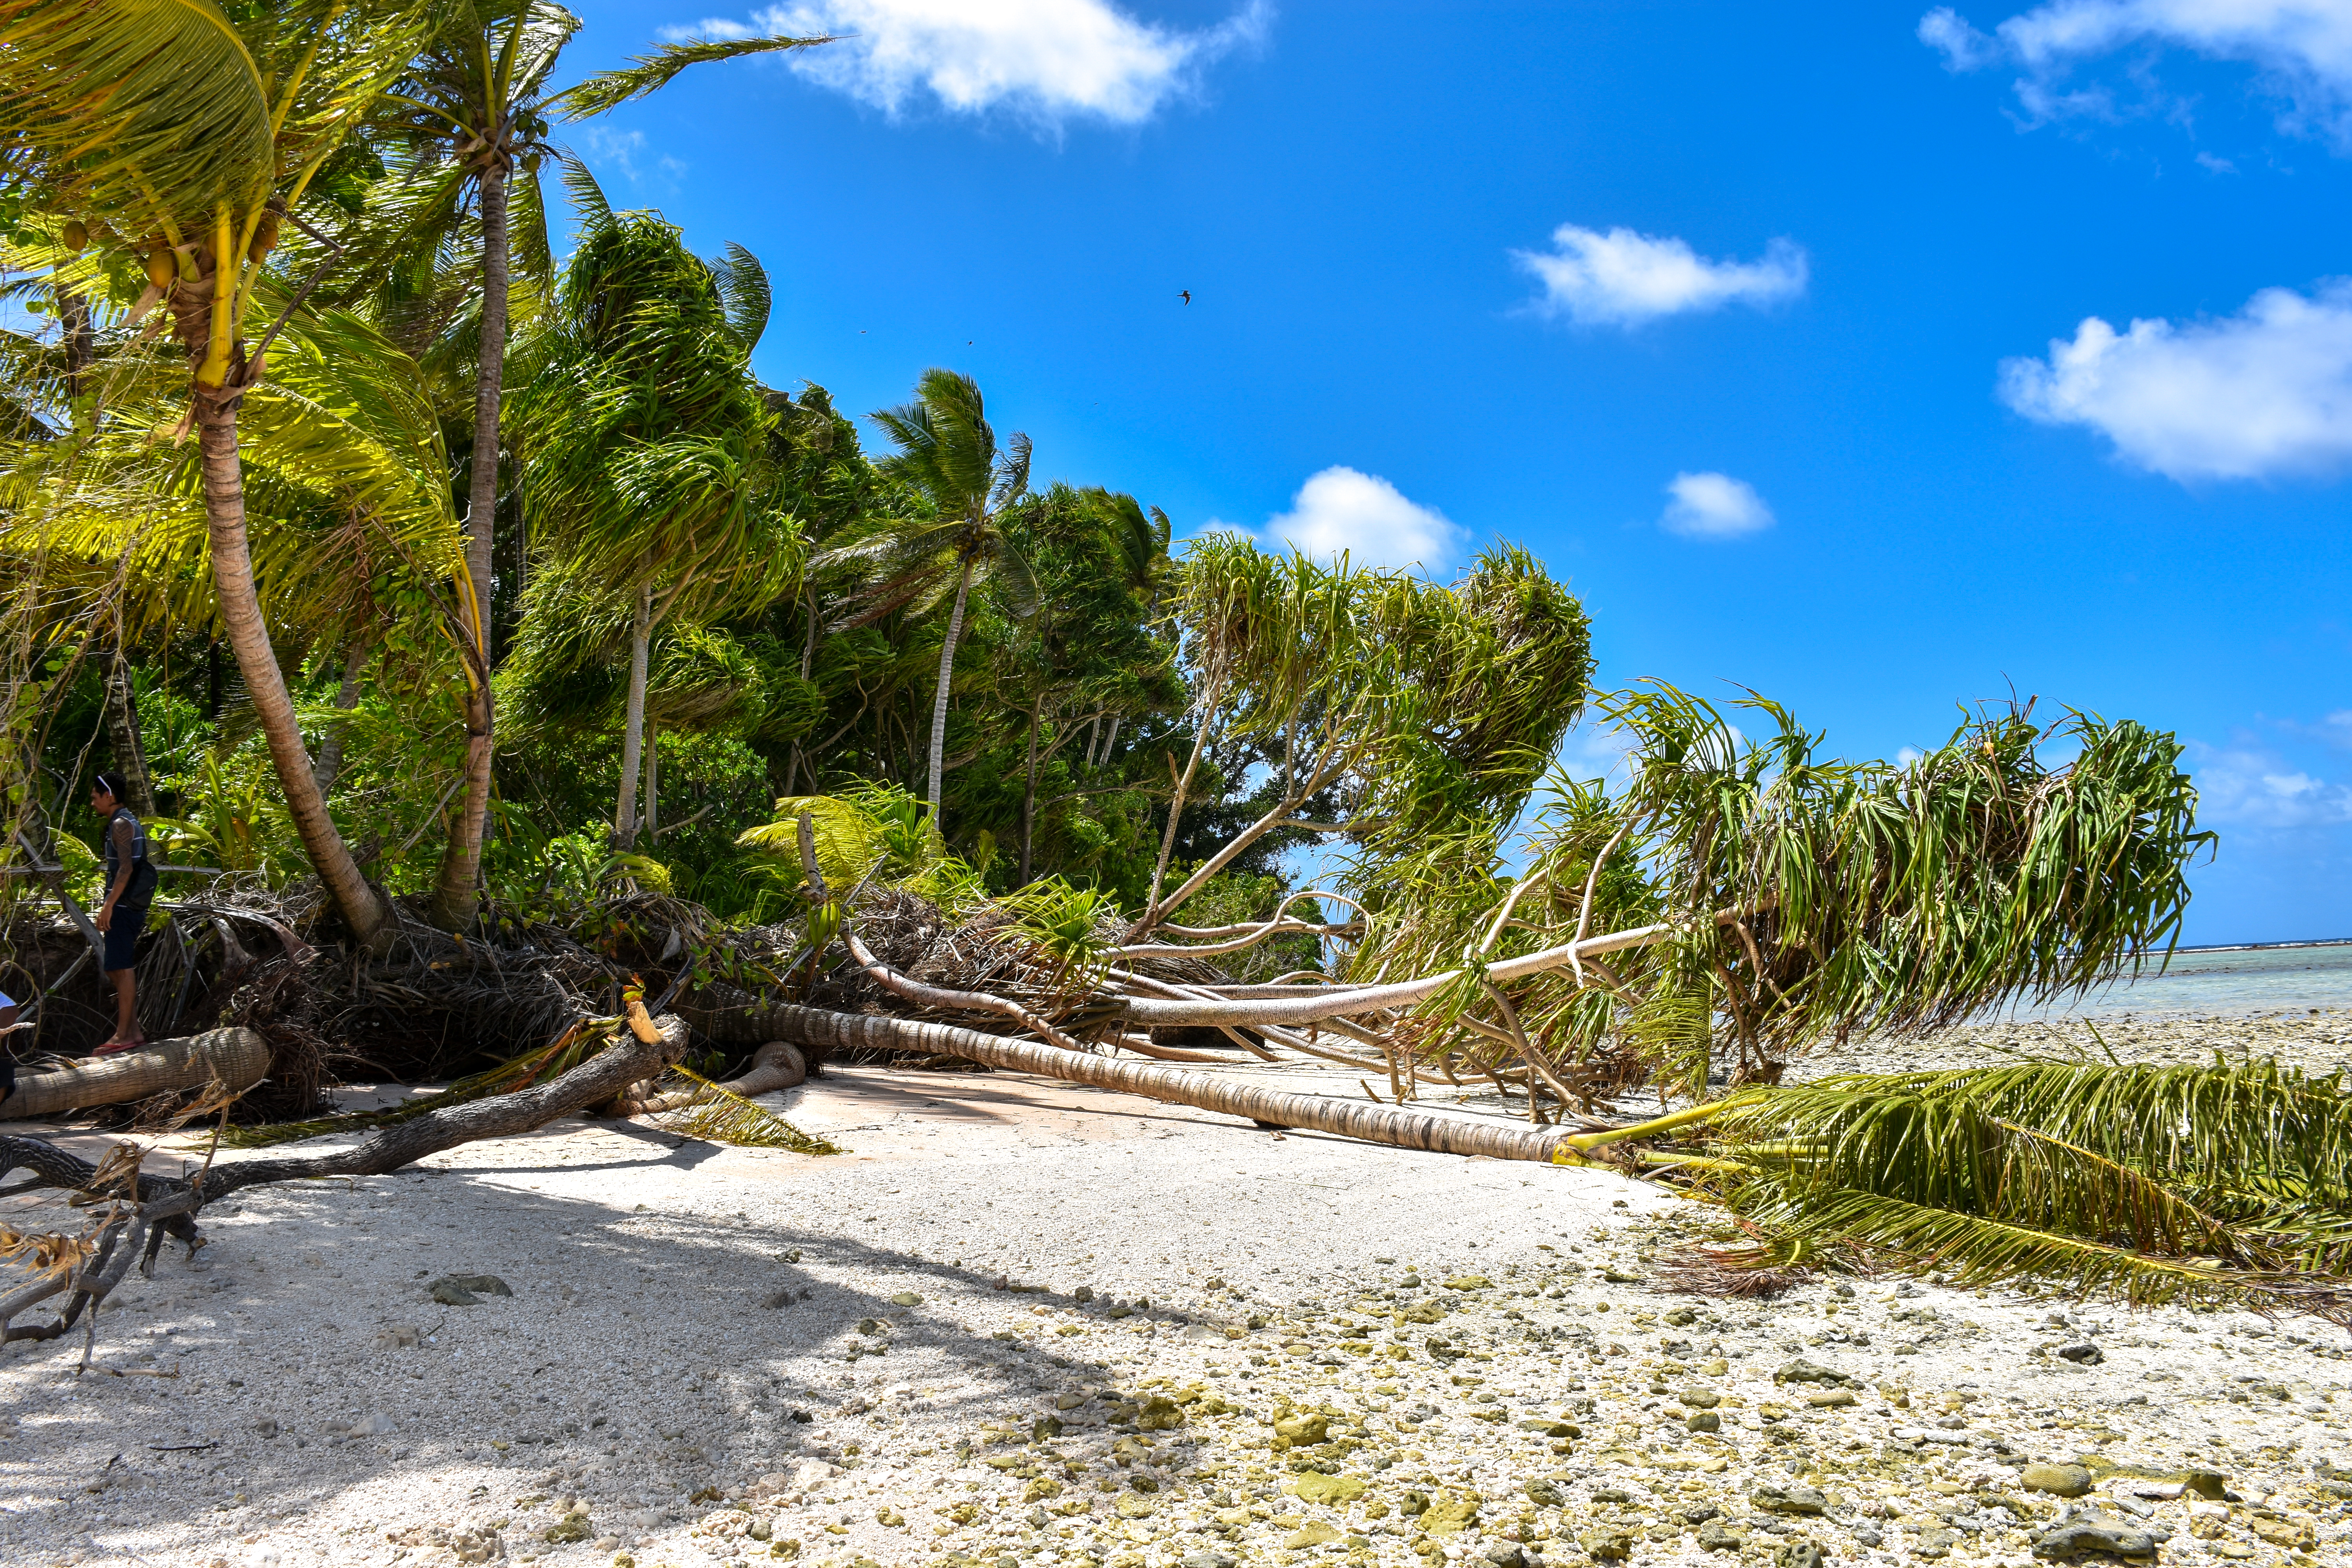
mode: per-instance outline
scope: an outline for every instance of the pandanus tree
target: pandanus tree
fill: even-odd
[[[930,716],[925,799],[935,821],[940,812],[948,717],[956,654],[974,584],[992,580],[1010,613],[1023,619],[1036,606],[1035,577],[1009,525],[1008,513],[1028,492],[1032,445],[1025,435],[1014,434],[1000,447],[976,382],[961,373],[933,367],[919,380],[915,401],[873,415],[898,450],[881,465],[886,473],[909,485],[929,502],[929,514],[891,521],[866,538],[822,552],[811,563],[819,568],[855,563],[869,573],[835,627],[840,631],[872,623],[899,609],[949,604]]]
[[[629,606],[629,667],[614,833],[625,847],[635,839],[650,645],[656,629],[673,614],[715,618],[735,604],[764,602],[789,589],[799,569],[793,528],[772,511],[765,456],[772,416],[749,371],[749,354],[766,320],[766,290],[754,260],[737,247],[721,271],[687,250],[676,228],[649,213],[613,214],[582,173],[571,174],[583,201],[584,237],[551,302],[543,334],[529,350],[535,374],[517,409],[525,460],[523,489],[537,549],[562,569],[539,580],[609,595]]]
[[[363,121],[425,39],[429,7],[411,4],[299,4],[239,9],[235,19],[206,3],[155,6],[121,0],[7,0],[0,5],[0,51],[9,61],[0,115],[8,183],[69,237],[138,254],[150,284],[131,311],[142,319],[159,309],[189,368],[184,424],[198,441],[211,570],[221,618],[267,739],[292,821],[338,911],[362,942],[386,930],[390,913],[338,832],[316,782],[255,588],[238,438],[239,407],[266,374],[269,347],[299,300],[287,298],[253,339],[271,279],[267,258],[313,178]]]

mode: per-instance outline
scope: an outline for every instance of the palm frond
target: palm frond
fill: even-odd
[[[667,1076],[694,1096],[690,1101],[657,1114],[656,1120],[666,1130],[692,1139],[740,1147],[779,1148],[814,1157],[845,1152],[842,1146],[803,1132],[767,1109],[683,1067],[676,1067]]]
[[[730,242],[724,248],[721,259],[712,265],[729,322],[748,353],[754,348],[765,332],[772,308],[772,290],[767,274],[756,257],[739,243]]]
[[[696,39],[666,46],[647,55],[633,57],[631,67],[594,74],[551,100],[573,121],[593,117],[659,89],[683,71],[695,65],[765,53],[808,48],[838,40],[834,36],[793,37],[775,35],[730,39]]]

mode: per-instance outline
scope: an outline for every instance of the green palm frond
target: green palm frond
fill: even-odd
[[[275,174],[269,96],[264,72],[237,27],[209,0],[6,0],[0,4],[0,56],[7,59],[8,87],[0,96],[0,139],[10,146],[11,182],[31,175],[42,205],[96,220],[125,219],[134,239],[165,218],[203,222],[215,201],[246,201]]]
[[[2337,1316],[2344,1309],[2339,1282],[2296,1272],[2230,1268],[2210,1261],[2141,1252],[2134,1248],[1849,1189],[1826,1189],[1794,1194],[1760,1193],[1738,1205],[1742,1216],[1774,1237],[1768,1259],[1838,1248],[1878,1265],[1895,1264],[1911,1272],[1941,1274],[1962,1289],[2025,1283],[2053,1286],[2073,1294],[2118,1298],[2138,1308],[2180,1301],[2239,1304],[2262,1310],[2297,1309]]]
[[[596,116],[659,89],[683,71],[695,65],[765,53],[807,48],[839,40],[831,36],[791,37],[777,35],[730,39],[692,40],[668,45],[648,55],[634,57],[631,67],[595,74],[552,100],[568,119],[577,121]]]
[[[728,321],[748,353],[756,347],[765,331],[772,310],[772,289],[766,272],[755,256],[739,243],[730,242],[724,247],[720,259],[711,264],[725,307]]]
[[[765,1108],[685,1068],[677,1066],[666,1076],[665,1084],[673,1090],[683,1089],[695,1097],[688,1103],[656,1114],[656,1121],[668,1131],[701,1141],[750,1148],[780,1148],[814,1157],[845,1152],[840,1145],[805,1133]]]

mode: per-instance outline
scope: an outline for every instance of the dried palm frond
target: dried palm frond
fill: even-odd
[[[660,1113],[656,1120],[666,1130],[689,1138],[740,1147],[780,1148],[808,1155],[825,1155],[845,1152],[840,1146],[803,1132],[763,1107],[681,1066],[666,1074],[665,1083],[691,1094],[692,1099]]]
[[[71,1236],[58,1232],[26,1233],[0,1224],[0,1264],[21,1265],[37,1278],[52,1279],[72,1271],[92,1254],[97,1246],[94,1235]]]
[[[1659,1287],[1670,1292],[1719,1298],[1770,1299],[1798,1288],[1812,1279],[1814,1271],[1801,1264],[1788,1261],[1780,1249],[1764,1246],[1720,1248],[1696,1246],[1676,1250],[1661,1258],[1653,1277]]]

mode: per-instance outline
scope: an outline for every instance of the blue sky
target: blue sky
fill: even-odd
[[[772,384],[822,383],[851,411],[900,401],[931,363],[972,373],[999,426],[1032,435],[1041,474],[1130,490],[1192,532],[1220,523],[1445,571],[1492,537],[1525,542],[1574,584],[1593,615],[1602,684],[1654,676],[1727,696],[1737,680],[1785,701],[1843,753],[1886,755],[1943,737],[1960,701],[2019,693],[2156,724],[2187,741],[2221,852],[2195,873],[2192,942],[2352,935],[2352,0],[2077,0],[1976,5],[1196,4],[1180,0],[838,0],[764,10],[591,4],[571,63],[603,67],[656,39],[740,29],[856,33],[822,51],[703,68],[573,136],[617,203],[660,207],[707,253],[740,240],[768,266],[777,307],[757,363]]]

